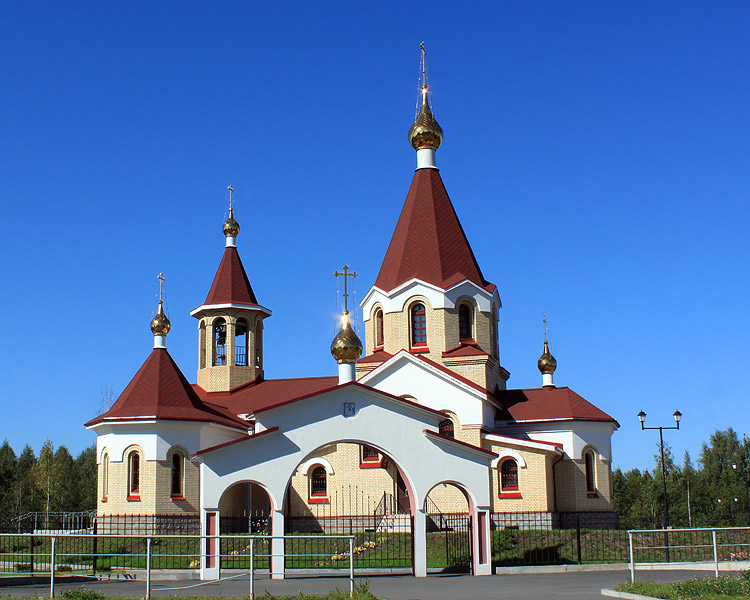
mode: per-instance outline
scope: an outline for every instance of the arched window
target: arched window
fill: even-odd
[[[588,493],[592,493],[596,492],[595,469],[594,453],[591,451],[587,451],[584,456],[585,468],[586,488]]]
[[[262,340],[263,326],[262,321],[259,320],[256,325],[255,346],[255,363],[257,368],[262,369],[263,367]]]
[[[136,451],[132,451],[128,457],[128,498],[139,498],[140,463],[140,454]]]
[[[382,309],[378,309],[375,313],[374,318],[374,325],[375,347],[378,348],[382,347],[384,344],[384,330],[383,313]]]
[[[459,321],[459,339],[462,341],[469,340],[473,340],[473,310],[468,304],[464,303],[459,305],[458,313]]]
[[[445,437],[454,438],[454,425],[452,419],[445,419],[439,423],[439,433]]]
[[[495,359],[499,357],[498,329],[498,321],[497,310],[494,305],[492,309],[491,324],[491,337],[492,355]]]
[[[226,364],[226,321],[222,318],[218,318],[213,322],[214,336],[213,352],[214,356],[213,364],[217,366]]]
[[[325,468],[321,466],[319,466],[312,470],[310,494],[312,496],[327,496],[327,476]]]
[[[411,308],[411,346],[427,346],[426,312],[424,304],[418,303]]]
[[[247,366],[248,362],[248,325],[246,319],[238,319],[235,325],[235,364],[241,366]]]
[[[202,369],[206,367],[206,324],[204,320],[202,320],[199,327],[199,368]]]
[[[374,448],[368,445],[362,445],[362,462],[379,462],[380,460],[379,452]]]
[[[500,486],[501,492],[515,491],[519,491],[518,480],[518,469],[516,461],[512,459],[508,459],[502,462],[500,470]]]
[[[102,501],[107,501],[108,495],[108,484],[109,458],[108,453],[105,452],[102,461]]]
[[[172,456],[171,467],[171,498],[181,498],[184,496],[183,489],[184,459],[183,455],[179,452],[174,452]]]

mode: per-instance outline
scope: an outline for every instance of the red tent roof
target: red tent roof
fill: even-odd
[[[257,301],[243,266],[236,247],[226,247],[224,254],[204,304],[207,305],[231,303],[236,304],[246,304],[257,305]]]
[[[567,387],[551,387],[547,388],[504,390],[496,391],[495,398],[506,408],[497,411],[496,419],[500,421],[524,421],[569,420],[611,421],[617,424],[616,420],[595,406]]]
[[[465,280],[470,281],[492,293],[496,287],[484,279],[437,169],[417,169],[376,281],[374,285],[387,293],[413,278],[447,289]]]
[[[86,426],[112,420],[128,420],[151,419],[205,421],[246,430],[248,425],[222,407],[202,402],[166,350],[157,348],[153,350],[147,359],[111,408],[105,413],[89,421]]]

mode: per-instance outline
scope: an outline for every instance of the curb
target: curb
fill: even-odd
[[[638,594],[631,593],[602,588],[600,593],[604,596],[619,598],[627,600],[655,600],[654,597],[646,596]]]

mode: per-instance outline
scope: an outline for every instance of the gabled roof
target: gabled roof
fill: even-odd
[[[437,169],[417,169],[375,284],[380,289],[387,292],[412,279],[418,279],[446,290],[463,281],[468,280],[492,293],[497,287],[484,279]]]
[[[595,406],[567,387],[551,387],[545,388],[502,390],[496,392],[495,397],[504,408],[496,412],[496,421],[534,422],[543,421],[566,420],[601,421],[612,422],[619,427],[616,420]]]
[[[464,357],[475,356],[482,356],[486,357],[490,355],[479,348],[475,343],[461,343],[460,345],[444,352],[442,352],[442,358]]]
[[[247,424],[222,407],[203,402],[194,391],[165,348],[155,348],[111,408],[105,413],[85,423],[89,426],[104,422],[142,420],[172,420],[205,421],[244,430],[248,429]]]
[[[358,360],[358,363],[380,363],[384,362],[392,357],[393,355],[388,353],[381,349],[377,349],[371,354],[363,357]]]
[[[225,251],[206,299],[203,305],[230,304],[244,304],[257,305],[257,301],[243,266],[236,247],[227,247]]]

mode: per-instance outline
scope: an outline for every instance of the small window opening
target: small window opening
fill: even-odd
[[[411,310],[412,338],[412,346],[427,346],[426,315],[425,305],[418,303],[413,306]]]
[[[445,419],[439,423],[439,434],[450,438],[454,438],[454,425],[452,419]]]
[[[183,497],[183,457],[179,452],[175,452],[172,457],[171,472],[171,497]]]
[[[220,318],[215,320],[213,325],[214,331],[214,366],[226,365],[226,323],[224,319]]]
[[[243,319],[238,319],[235,325],[235,364],[239,366],[247,366],[248,354],[248,323]]]
[[[501,491],[505,492],[508,491],[516,491],[519,489],[518,484],[518,469],[516,461],[510,458],[502,463],[500,472],[501,482]]]
[[[311,496],[327,496],[327,476],[325,468],[319,466],[313,470],[311,480]]]
[[[375,347],[378,348],[382,347],[384,344],[384,328],[383,313],[382,309],[378,309],[375,314]]]
[[[461,304],[458,311],[459,321],[459,339],[462,341],[473,340],[473,316],[471,307],[466,304]]]

